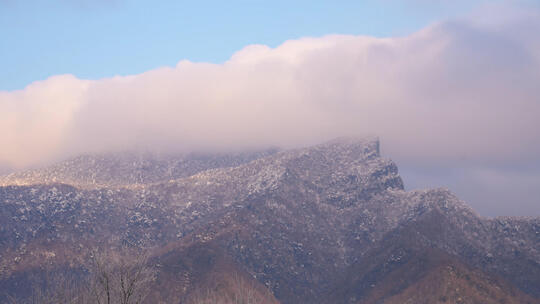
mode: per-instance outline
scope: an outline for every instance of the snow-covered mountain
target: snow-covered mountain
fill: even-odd
[[[174,268],[192,252],[213,252],[212,259],[223,260],[267,288],[283,303],[357,303],[396,299],[420,289],[426,276],[435,276],[447,264],[472,277],[479,287],[498,281],[495,289],[510,293],[506,301],[533,301],[540,296],[540,218],[482,218],[445,188],[405,192],[396,164],[381,157],[378,139],[338,139],[317,146],[292,150],[212,156],[157,157],[150,155],[125,154],[98,156],[83,156],[43,169],[12,174],[0,178],[0,275],[0,300],[4,291],[25,292],[25,282],[32,273],[39,272],[44,263],[56,267],[84,268],[85,258],[94,247],[113,247],[124,243],[153,248],[155,263],[169,267],[159,275],[176,278],[168,293],[160,293],[164,301],[186,297],[197,287],[197,281],[189,278],[203,271],[199,262],[187,267]],[[434,255],[425,268],[415,270],[418,259],[425,258]],[[396,274],[401,268],[411,275],[398,285]],[[479,288],[471,291],[487,301],[493,293],[479,294]],[[445,272],[444,278],[455,278]],[[169,269],[181,269],[173,274]],[[452,279],[456,285],[464,282]]]
[[[13,173],[8,175],[0,176],[0,185],[28,185],[37,184],[60,183],[75,185],[82,188],[93,188],[135,185],[162,182],[190,176],[203,171],[211,169],[238,166],[255,159],[271,155],[277,152],[276,148],[264,151],[222,154],[208,154],[198,153],[174,155],[164,155],[148,153],[134,152],[100,154],[90,155],[83,155],[43,168]]]

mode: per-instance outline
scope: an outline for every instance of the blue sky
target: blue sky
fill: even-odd
[[[263,44],[274,47],[287,40],[307,36],[320,36],[328,34],[360,34],[380,37],[406,35],[434,22],[455,16],[466,14],[484,1],[409,1],[401,0],[365,1],[268,1],[256,0],[234,1],[189,1],[81,0],[40,0],[28,1],[0,0],[0,90],[11,90],[22,89],[33,81],[46,79],[50,76],[69,73],[84,79],[96,79],[118,75],[136,74],[162,66],[173,66],[184,58],[192,61],[220,63],[227,60],[233,53],[250,44]]]

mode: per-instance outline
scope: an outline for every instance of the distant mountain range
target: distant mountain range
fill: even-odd
[[[187,303],[203,288],[225,292],[239,281],[248,286],[269,303],[540,303],[540,217],[503,217],[491,219],[481,217],[446,189],[405,191],[396,164],[380,156],[378,139],[337,139],[317,146],[295,150],[213,155],[160,156],[132,153],[81,156],[46,168],[0,176],[0,303],[7,302],[8,296],[23,297],[31,292],[32,279],[48,271],[64,270],[84,274],[92,250],[116,248],[122,244],[147,248],[151,252],[148,263],[158,270],[147,303]]]

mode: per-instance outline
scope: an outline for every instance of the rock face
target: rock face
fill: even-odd
[[[281,303],[350,303],[401,299],[401,295],[414,299],[414,293],[422,290],[425,279],[440,273],[440,277],[462,285],[445,267],[453,267],[473,278],[479,287],[497,282],[496,289],[504,292],[475,292],[488,303],[494,302],[487,298],[508,296],[507,303],[519,298],[534,302],[540,295],[540,218],[481,218],[446,189],[405,192],[396,164],[380,157],[379,142],[375,139],[338,139],[318,146],[294,150],[198,157],[162,158],[148,155],[137,163],[132,155],[86,156],[40,170],[13,174],[0,178],[0,284],[0,301],[4,289],[24,291],[25,274],[38,271],[44,264],[83,267],[85,257],[93,247],[112,247],[125,243],[154,248],[153,261],[168,270],[160,271],[162,278],[177,275],[178,279],[165,300],[187,298],[197,285],[204,269],[204,263],[182,262],[194,249],[219,253],[213,256],[269,289]],[[427,253],[449,257],[430,264],[410,277],[408,281],[397,284],[398,277],[392,275],[400,266],[423,257]],[[381,283],[392,288],[372,288]],[[169,269],[182,269],[173,275]],[[192,266],[175,267],[175,263]]]

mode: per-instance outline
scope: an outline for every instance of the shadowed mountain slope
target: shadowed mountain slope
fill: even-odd
[[[540,298],[540,218],[482,218],[446,189],[405,192],[396,164],[380,156],[379,143],[376,139],[339,139],[317,146],[287,151],[263,153],[242,158],[216,164],[214,156],[199,161],[197,169],[180,170],[172,176],[164,174],[161,166],[149,166],[144,179],[132,178],[132,167],[119,164],[121,170],[106,170],[110,161],[96,161],[88,170],[76,165],[72,172],[68,163],[43,169],[47,176],[63,176],[61,185],[35,172],[21,183],[21,175],[13,174],[2,178],[4,186],[0,188],[0,286],[6,286],[19,273],[39,270],[42,263],[84,268],[84,258],[96,247],[108,248],[124,244],[152,248],[156,260],[170,261],[156,264],[171,265],[159,271],[163,277],[189,276],[196,279],[184,287],[168,285],[167,290],[177,290],[175,296],[186,299],[198,286],[213,285],[205,278],[224,277],[214,274],[234,271],[258,288],[265,286],[281,303],[352,303],[349,299],[368,299],[372,284],[395,285],[409,297],[414,290],[423,290],[422,278],[439,273],[445,283],[450,277],[445,267],[449,265],[469,275],[478,271],[478,284],[487,286],[483,279],[502,276],[508,282],[497,286],[511,293],[517,290]],[[412,272],[410,281],[401,285],[386,274],[395,270],[377,267],[401,252],[411,252],[411,260],[430,250],[451,256],[454,262],[447,264],[435,264],[417,273]],[[193,261],[190,256],[199,251],[217,261],[216,268],[204,268],[203,262],[188,262],[181,272],[172,271],[178,261]],[[100,182],[82,185],[91,181],[86,175],[70,186],[71,178],[84,171],[93,172],[91,176],[100,176]],[[451,279],[458,286],[463,282]]]

